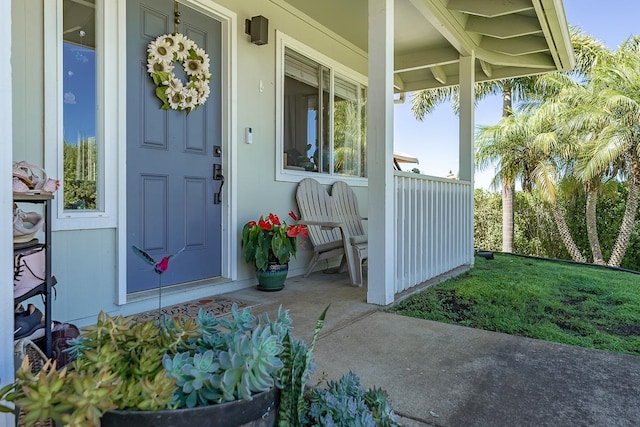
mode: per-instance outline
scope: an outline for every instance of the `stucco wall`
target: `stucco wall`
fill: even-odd
[[[276,87],[276,29],[362,74],[366,74],[367,60],[361,52],[338,38],[323,33],[320,27],[285,9],[281,0],[222,0],[217,3],[237,14],[237,107],[236,145],[235,174],[237,185],[236,204],[237,230],[230,230],[238,239],[243,223],[273,211],[285,218],[290,209],[297,210],[294,196],[296,183],[275,181]],[[88,323],[99,310],[127,314],[152,308],[157,300],[149,300],[121,306],[115,305],[117,290],[117,230],[108,228],[95,230],[55,231],[53,238],[53,270],[59,282],[57,298],[52,307],[55,319]],[[41,165],[44,159],[43,76],[43,0],[12,0],[13,106],[13,160],[25,159]],[[269,19],[269,44],[261,46],[252,45],[244,31],[244,20],[256,15],[263,15]],[[238,242],[237,249],[237,286],[252,285],[253,269],[244,262]],[[169,296],[165,302],[170,303],[227,290],[230,286],[217,286],[195,292]],[[311,251],[302,249],[290,265],[291,274],[301,274],[311,256]],[[367,213],[367,188],[356,188],[363,216]],[[253,128],[253,144],[244,144],[244,130],[247,126]],[[224,175],[229,176],[229,164]],[[232,149],[227,141],[227,150]]]

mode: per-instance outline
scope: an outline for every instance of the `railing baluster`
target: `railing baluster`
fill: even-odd
[[[396,294],[457,267],[473,262],[473,224],[472,187],[470,182],[453,180],[397,171],[394,176],[395,190],[395,212]]]

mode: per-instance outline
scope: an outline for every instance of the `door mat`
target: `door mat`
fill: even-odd
[[[243,301],[230,298],[208,297],[162,308],[160,311],[162,315],[168,318],[180,317],[184,318],[197,317],[199,310],[212,313],[217,317],[223,316],[230,313],[234,303],[240,309],[247,307],[251,305]],[[158,309],[154,309],[139,314],[135,316],[140,323],[148,320],[158,320]]]

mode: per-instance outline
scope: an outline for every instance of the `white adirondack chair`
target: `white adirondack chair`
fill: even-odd
[[[363,283],[362,263],[368,258],[368,239],[362,221],[368,219],[361,216],[359,211],[357,198],[353,190],[349,185],[342,181],[336,181],[333,185],[331,194],[335,212],[338,216],[346,229],[348,233],[348,240],[344,242],[346,256],[352,283],[360,285]]]
[[[352,285],[362,286],[362,263],[367,256],[367,248],[366,237],[358,211],[355,195],[350,187],[343,188],[340,184],[332,190],[339,196],[330,195],[315,179],[307,178],[299,183],[296,194],[296,198],[301,217],[299,222],[308,226],[309,236],[314,248],[314,255],[304,275],[305,278],[311,273],[318,262],[330,258],[345,255],[341,261],[340,270],[346,265],[348,269]]]
[[[308,228],[309,238],[313,246],[314,254],[305,272],[304,277],[308,276],[313,270],[317,263],[323,260],[344,255],[344,245],[339,221],[334,211],[332,200],[328,192],[315,180],[311,178],[307,178],[300,181],[296,193],[296,199],[300,213],[299,223],[306,224]]]

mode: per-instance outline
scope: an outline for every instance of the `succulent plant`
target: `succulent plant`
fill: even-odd
[[[361,388],[359,377],[350,371],[337,381],[328,381],[326,389],[314,388],[309,392],[307,398],[310,403],[308,417],[304,420],[305,425],[324,426],[338,426],[347,425],[357,427],[394,427],[399,425],[383,391],[377,388],[365,390]]]
[[[282,356],[285,365],[279,374],[279,379],[282,384],[278,417],[278,427],[298,427],[304,425],[308,409],[304,394],[306,382],[315,368],[313,361],[313,352],[319,334],[324,325],[325,318],[329,307],[328,305],[322,313],[317,322],[311,342],[307,345],[304,341],[294,338],[289,333],[284,336],[284,351]]]
[[[350,373],[337,382],[328,382],[328,389],[305,390],[306,382],[314,368],[312,354],[328,309],[324,310],[317,322],[313,337],[309,344],[292,336],[291,320],[287,311],[278,310],[273,321],[265,312],[261,317],[254,316],[248,307],[240,311],[235,304],[229,317],[217,319],[213,314],[200,312],[196,319],[137,322],[133,318],[111,317],[104,313],[99,314],[96,325],[85,329],[83,334],[73,341],[71,350],[77,357],[71,364],[59,371],[50,360],[38,374],[31,373],[28,358],[24,360],[13,385],[0,389],[0,397],[24,409],[26,415],[20,419],[28,425],[51,418],[64,426],[99,426],[102,415],[107,411],[115,409],[130,409],[144,411],[202,406],[241,399],[251,400],[254,394],[276,387],[281,389],[277,424],[282,427],[296,427],[308,425],[398,426],[383,391],[379,389],[361,390],[358,377]],[[12,410],[0,404],[0,411]]]
[[[14,388],[3,391],[7,398],[26,411],[25,422],[29,424],[51,418],[64,425],[98,426],[103,412],[114,409],[153,410],[200,406],[240,399],[251,399],[253,394],[275,387],[283,363],[279,356],[283,350],[283,340],[291,330],[291,320],[287,312],[280,309],[272,322],[266,314],[259,318],[251,314],[250,309],[239,310],[234,304],[230,318],[218,319],[212,314],[200,312],[196,319],[137,322],[132,318],[112,317],[100,312],[95,326],[86,328],[81,336],[73,341],[71,350],[77,357],[72,364],[61,370],[56,370],[55,365],[49,362],[39,374],[31,374],[27,358],[17,374]]]
[[[165,355],[162,361],[168,376],[175,379],[177,387],[173,403],[180,407],[192,407],[241,399],[250,399],[253,394],[271,389],[275,384],[276,373],[284,366],[279,356],[283,349],[282,341],[290,329],[291,320],[287,312],[279,310],[273,323],[266,314],[261,318],[254,317],[247,308],[240,312],[234,305],[230,318],[216,320],[212,314],[199,314],[198,321],[202,326],[199,334],[184,341],[178,348],[178,353]]]

